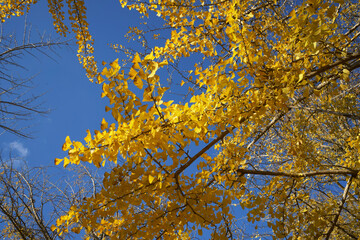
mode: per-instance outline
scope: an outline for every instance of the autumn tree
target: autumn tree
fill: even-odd
[[[80,61],[87,70],[88,76],[102,86],[102,96],[110,99],[106,110],[112,113],[113,119],[102,119],[100,130],[88,131],[84,141],[72,141],[68,136],[62,149],[69,154],[64,158],[55,160],[56,165],[63,161],[64,166],[88,162],[100,167],[108,161],[117,164],[110,171],[104,174],[102,190],[94,196],[85,199],[58,220],[57,230],[59,234],[82,230],[115,239],[186,239],[206,233],[213,239],[232,239],[246,236],[239,230],[239,215],[246,212],[248,221],[256,223],[261,231],[251,233],[251,237],[266,235],[274,238],[299,239],[356,239],[360,236],[358,176],[359,168],[359,71],[360,63],[359,40],[359,2],[349,0],[266,1],[168,0],[120,1],[122,6],[139,12],[151,20],[157,16],[163,19],[164,27],[156,29],[131,28],[130,34],[143,41],[145,51],[128,51],[132,63],[124,68],[116,59],[99,73],[92,55],[92,40],[86,20],[86,9],[82,0],[67,1],[73,29],[78,39]],[[56,29],[63,34],[69,31],[64,21],[63,1],[49,1],[49,10],[54,16]],[[164,66],[175,67],[179,74],[171,78],[170,91]],[[155,38],[165,38],[162,44],[146,45],[148,37],[155,32]],[[175,87],[180,94],[188,91],[189,97],[180,100],[169,92]],[[190,69],[176,67],[183,61],[195,62]],[[15,14],[21,14],[29,5],[23,5]],[[4,11],[3,18],[11,15]]]

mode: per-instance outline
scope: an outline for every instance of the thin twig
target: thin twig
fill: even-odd
[[[328,240],[330,238],[331,234],[333,231],[336,225],[342,210],[346,201],[347,197],[354,175],[351,175],[348,181],[343,193],[341,202],[337,213],[330,228],[327,233],[325,239]]]

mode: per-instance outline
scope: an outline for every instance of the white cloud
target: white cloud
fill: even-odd
[[[23,144],[17,141],[16,141],[9,143],[10,151],[16,151],[18,154],[20,158],[26,158],[28,156],[29,152],[29,151],[25,146],[24,148]]]
[[[17,141],[12,141],[14,142],[6,143],[1,143],[2,147],[0,147],[0,169],[3,163],[4,164],[8,166],[10,166],[17,169],[25,167],[27,163],[26,159],[30,152],[29,149],[24,146],[21,142]]]

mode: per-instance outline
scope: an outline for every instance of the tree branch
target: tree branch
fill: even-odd
[[[351,61],[360,57],[360,53],[356,53],[356,54],[351,55],[346,58],[341,59],[333,63],[322,67],[316,70],[311,72],[304,77],[307,79],[309,79],[316,76],[339,65]]]
[[[177,170],[174,175],[176,179],[177,175],[178,176],[188,167],[197,159],[204,153],[208,150],[218,142],[224,138],[230,131],[228,130],[226,130],[220,134],[217,138],[212,141],[207,145],[200,151],[195,155],[187,162],[183,165],[180,166],[178,170]]]
[[[328,240],[330,238],[331,234],[333,231],[336,225],[342,210],[346,201],[347,197],[353,177],[354,177],[352,174],[351,176],[347,182],[347,184],[345,188],[343,193],[341,202],[337,213],[330,228],[327,233],[325,239]]]
[[[283,172],[267,171],[259,170],[243,169],[239,169],[238,168],[237,173],[241,175],[248,174],[258,175],[275,176],[280,176],[296,178],[309,177],[317,176],[322,175],[351,175],[352,177],[356,177],[359,171],[357,170],[352,170],[348,169],[344,170],[323,170],[308,172],[301,173],[289,172]]]

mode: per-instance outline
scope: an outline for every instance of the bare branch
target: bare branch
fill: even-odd
[[[316,171],[299,173],[289,172],[269,171],[258,170],[244,169],[239,169],[238,168],[237,173],[241,175],[248,174],[258,175],[275,176],[280,176],[296,178],[310,177],[322,175],[346,175],[357,176],[357,175],[359,171],[353,170],[320,170]]]

